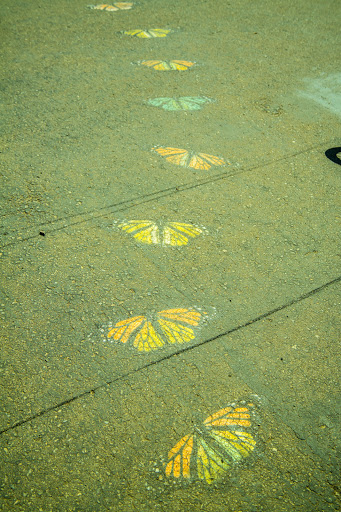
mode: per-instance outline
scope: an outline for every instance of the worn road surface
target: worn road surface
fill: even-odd
[[[341,509],[340,463],[341,433],[339,316],[340,312],[340,266],[341,74],[339,70],[341,6],[339,0],[180,1],[142,0],[133,5],[116,3],[112,9],[91,9],[85,1],[21,1],[2,4],[3,64],[1,87],[1,290],[1,480],[0,511],[17,512],[333,512]]]

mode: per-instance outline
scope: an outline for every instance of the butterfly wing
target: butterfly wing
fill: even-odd
[[[160,98],[156,98],[150,99],[146,102],[150,105],[163,108],[164,110],[171,111],[182,110],[182,108],[179,102],[176,98],[166,97],[158,97]]]
[[[175,308],[173,309],[163,310],[158,313],[158,317],[164,319],[186,323],[193,326],[197,326],[202,318],[207,313],[196,311],[198,310],[183,308]]]
[[[225,164],[225,160],[221,158],[216,156],[203,153],[199,153],[196,155],[192,155],[191,162],[190,160],[189,167],[196,169],[201,169],[206,170],[212,167],[213,166],[220,166]]]
[[[195,237],[202,233],[201,229],[187,223],[170,222],[163,229],[163,245],[177,246],[186,245],[190,237]]]
[[[151,37],[165,37],[172,31],[169,29],[151,29],[147,32],[149,33]]]
[[[165,465],[165,473],[167,477],[205,480],[209,484],[222,477],[231,466],[230,462],[222,457],[220,451],[211,440],[206,440],[198,430],[192,434],[185,436],[169,451],[167,461]]]
[[[166,338],[169,343],[181,343],[188,342],[196,337],[195,336],[193,329],[190,328],[181,324],[178,324],[174,322],[165,320],[160,318],[158,322]]]
[[[205,439],[198,431],[190,435],[186,435],[169,451],[167,461],[165,465],[165,473],[167,477],[205,480],[209,485],[216,480],[220,479],[231,466],[230,462],[221,456],[220,450],[214,446],[214,442]]]
[[[111,9],[109,8],[114,6],[112,6],[108,4],[100,4],[96,5],[88,5],[88,8],[96,10],[109,10]],[[118,9],[114,7],[113,9],[113,10],[117,10]]]
[[[120,10],[128,10],[132,8],[133,7],[133,3],[131,2],[118,2],[114,4],[115,7]]]
[[[211,435],[222,448],[223,450],[228,456],[232,463],[238,462],[242,459],[248,457],[255,447],[256,442],[252,435],[248,432],[238,430],[231,432],[227,430],[225,431],[220,431],[212,430]]]
[[[92,5],[88,6],[89,8],[98,10],[113,11],[124,10],[131,9],[133,5],[133,3],[123,2],[118,2],[114,4],[104,4]]]
[[[199,438],[198,441],[196,464],[197,475],[199,479],[204,480],[209,484],[222,477],[226,471],[230,468],[229,462],[225,460],[221,456],[219,452],[212,446],[203,439],[205,438]]]
[[[190,478],[190,466],[191,458],[193,450],[194,436],[192,435],[186,435],[170,450],[168,454],[168,458],[167,462],[165,466],[165,472],[167,476],[171,476],[175,478],[183,477],[186,478]]]
[[[166,61],[156,60],[146,60],[144,61],[140,61],[140,64],[144,66],[152,68],[156,70],[166,70],[167,68],[167,63]]]
[[[232,405],[220,410],[212,415],[205,419],[204,424],[207,428],[241,427],[251,427],[251,418],[252,404],[245,405],[243,404],[238,406],[232,406]]]
[[[150,32],[139,29],[135,29],[133,30],[123,31],[122,33],[129,36],[143,38],[148,38],[153,37],[148,33]]]
[[[195,65],[195,62],[188,61],[182,60],[171,60],[170,62],[169,60],[170,68],[173,70],[186,70]]]
[[[230,432],[229,431],[216,433],[212,431],[209,437],[198,437],[197,460],[197,470],[198,478],[204,480],[209,484],[217,480],[221,479],[224,475],[232,466],[248,456],[254,448],[256,443],[254,439],[250,433],[238,431]]]
[[[174,164],[186,167],[188,166],[189,158],[189,153],[187,150],[178,148],[168,147],[154,147],[152,149],[162,156],[166,158],[166,160]]]
[[[256,442],[251,433],[248,431],[252,424],[252,408],[253,404],[244,404],[235,406],[229,406],[208,417],[204,422],[204,426],[208,434],[222,450],[231,464],[239,461],[244,458],[248,457],[255,447]]]
[[[159,348],[164,345],[164,342],[157,332],[155,330],[151,322],[147,320],[137,335],[134,341],[134,346],[140,351],[144,351],[148,352],[155,349]]]
[[[196,337],[193,329],[187,325],[183,325],[188,324],[194,327],[198,326],[203,314],[197,311],[183,308],[164,310],[158,313],[158,322],[166,338],[169,343],[181,343],[188,342]]]
[[[124,343],[127,342],[132,333],[145,321],[145,317],[141,316],[136,316],[116,323],[114,327],[110,329],[107,335],[108,339],[112,338],[116,341],[120,341]]]
[[[205,97],[201,97],[197,96],[198,97],[182,97],[178,98],[179,103],[181,106],[182,110],[199,110],[203,107],[205,103],[213,101],[210,99]]]
[[[148,30],[136,29],[135,30],[123,31],[124,34],[141,38],[147,38],[166,37],[171,31],[172,30],[162,29],[152,29]]]
[[[155,330],[151,322],[143,316],[137,316],[116,323],[114,327],[110,329],[107,335],[108,339],[112,338],[116,341],[120,341],[126,343],[136,330],[139,328],[134,339],[133,346],[140,351],[150,351],[158,348],[164,345],[164,341]]]
[[[187,70],[196,63],[188,61],[182,60],[172,60],[168,61],[154,60],[146,60],[144,61],[140,61],[139,64],[152,68],[159,71],[180,70]]]
[[[159,229],[156,223],[146,220],[133,220],[119,224],[120,228],[128,233],[130,233],[139,241],[143,243],[150,244],[160,244]]]

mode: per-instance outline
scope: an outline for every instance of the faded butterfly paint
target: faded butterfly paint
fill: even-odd
[[[215,100],[202,96],[187,96],[185,97],[160,97],[147,100],[147,104],[152,106],[159,107],[167,111],[192,111],[201,110],[206,103],[211,103]]]

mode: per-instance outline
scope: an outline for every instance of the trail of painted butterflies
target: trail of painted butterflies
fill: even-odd
[[[168,478],[204,481],[209,484],[220,480],[233,466],[249,456],[255,448],[256,442],[251,432],[253,403],[243,403],[230,405],[206,418],[202,425],[194,427],[193,432],[184,436],[169,452],[164,468],[165,474]],[[105,340],[125,343],[132,341],[133,346],[140,351],[148,352],[160,348],[166,344],[183,343],[188,342],[195,338],[195,330],[208,314],[193,308],[175,308],[160,311],[150,317],[139,315],[118,322],[105,333]],[[203,230],[189,223],[177,222],[167,222],[162,224],[148,220],[131,220],[119,223],[118,227],[142,243],[151,245],[174,246],[186,245],[191,238],[197,237]],[[207,170],[214,166],[220,166],[225,164],[224,158],[200,152],[196,153],[181,148],[154,146],[153,150],[172,164],[196,170]],[[169,111],[199,110],[206,104],[215,100],[202,96],[185,96],[183,97],[160,97],[149,99],[146,104]],[[194,66],[195,62],[184,60],[142,60],[136,64],[158,71],[186,71]],[[173,30],[153,28],[122,31],[124,35],[145,39],[167,37]],[[132,2],[117,2],[113,4],[89,5],[90,9],[113,12],[130,9],[134,6]]]

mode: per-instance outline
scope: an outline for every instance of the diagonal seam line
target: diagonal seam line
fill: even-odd
[[[125,210],[138,205],[143,204],[169,196],[216,182],[222,180],[242,174],[254,171],[258,169],[265,168],[278,162],[286,161],[299,155],[304,154],[322,147],[326,147],[327,143],[323,143],[291,154],[286,157],[279,158],[246,168],[229,172],[228,171],[214,175],[209,178],[204,178],[195,182],[189,182],[181,185],[177,185],[164,189],[125,200],[115,204],[104,206],[82,213],[78,213],[41,223],[37,226],[37,230],[41,227],[52,225],[78,217],[82,219],[46,231],[50,233],[88,222],[94,219],[100,218],[113,213]],[[40,238],[39,233],[7,243],[0,247],[2,249],[11,246],[33,239]]]
[[[168,360],[183,353],[196,349],[201,346],[243,329],[293,305],[305,300],[331,286],[341,281],[341,276],[340,276],[300,296],[295,298],[290,301],[264,313],[246,322],[213,337],[207,339],[195,345],[183,348],[171,354],[157,360],[148,363],[134,370],[132,370],[114,379],[101,384],[94,388],[90,389],[50,407],[46,408],[35,414],[25,419],[21,420],[1,431],[0,430],[0,435],[12,430],[35,419],[40,417],[47,413],[69,404],[81,398],[91,394],[105,387],[125,379],[150,367]]]

